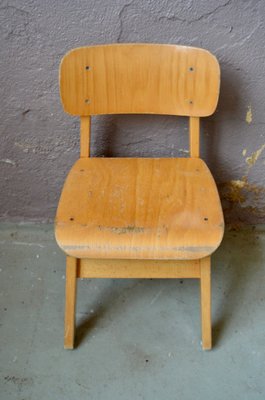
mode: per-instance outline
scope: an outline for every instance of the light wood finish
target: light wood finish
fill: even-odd
[[[218,247],[223,235],[223,217],[218,193],[212,176],[205,163],[199,158],[160,159],[84,158],[77,161],[67,177],[62,193],[57,212],[55,233],[58,244],[67,254],[78,258],[165,259],[197,259],[209,255]]]
[[[209,256],[200,260],[201,280],[200,278],[201,298],[201,313],[202,335],[202,346],[204,350],[210,350],[212,347],[212,340],[211,317],[211,261]]]
[[[144,260],[124,260],[116,259],[118,260],[85,259],[78,260],[77,278],[109,278],[116,279],[133,278],[133,279],[150,278],[200,278],[200,260],[181,260],[183,261],[176,260],[172,261]]]
[[[67,255],[65,325],[65,348],[72,349],[74,345],[75,327],[76,278],[196,278],[200,280],[201,295],[202,343],[204,349],[211,349],[211,304],[210,255],[220,244],[224,230],[223,216],[215,182],[207,166],[200,158],[200,117],[212,114],[216,107],[219,93],[220,75],[219,66],[215,57],[205,50],[174,45],[126,44],[85,47],[72,50],[63,58],[60,68],[60,87],[62,103],[65,111],[81,117],[80,128],[80,158],[72,168],[66,180],[61,196],[56,217],[55,231],[57,242]],[[90,158],[90,116],[100,114],[116,114],[121,113],[140,113],[182,115],[190,117],[190,159],[132,159]]]
[[[200,121],[199,117],[190,117],[189,122],[189,128],[190,148],[190,157],[199,157],[200,153]]]
[[[85,158],[90,156],[90,133],[91,121],[91,117],[89,116],[85,116],[80,118],[80,158]]]
[[[212,114],[216,108],[219,92],[220,74],[219,65],[215,57],[206,50],[184,46],[151,44],[115,44],[79,48],[72,50],[66,54],[61,63],[60,70],[60,86],[62,103],[65,111],[71,114],[80,116],[102,114],[136,113],[163,114],[190,116],[207,116]]]
[[[66,271],[66,280],[65,313],[65,326],[64,341],[64,345],[65,349],[74,349],[75,325],[75,318],[76,296],[76,289],[77,267],[77,261],[75,258],[67,256]]]

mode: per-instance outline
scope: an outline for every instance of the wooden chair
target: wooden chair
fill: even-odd
[[[223,215],[217,190],[213,177],[203,160],[199,158],[199,117],[211,115],[216,108],[219,92],[219,65],[215,57],[206,50],[181,46],[150,44],[114,44],[78,48],[68,52],[62,60],[60,68],[60,87],[62,103],[65,111],[81,118],[80,157],[70,171],[63,188],[56,216],[55,233],[58,244],[67,255],[66,268],[66,293],[64,346],[68,349],[74,348],[76,289],[77,278],[200,278],[201,292],[202,348],[211,349],[211,309],[210,256],[220,244],[224,230]],[[92,115],[107,114],[160,114],[189,116],[190,158],[90,158],[90,119]]]

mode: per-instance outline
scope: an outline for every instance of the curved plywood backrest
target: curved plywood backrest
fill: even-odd
[[[176,115],[198,117],[211,115],[215,110],[217,104],[219,92],[220,72],[219,65],[215,57],[207,51],[202,49],[183,46],[151,44],[114,44],[76,48],[66,54],[61,63],[60,70],[60,91],[64,110],[73,115],[85,116],[103,114],[118,114],[139,113]]]

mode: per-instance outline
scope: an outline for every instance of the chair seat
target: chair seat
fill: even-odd
[[[214,252],[222,240],[224,229],[223,215],[217,190],[213,177],[203,160],[195,158],[81,158],[74,165],[68,175],[60,199],[56,217],[55,233],[58,244],[67,254],[78,258],[139,259],[155,259],[188,260],[203,258]]]

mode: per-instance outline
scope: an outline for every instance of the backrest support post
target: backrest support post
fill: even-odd
[[[82,158],[86,158],[90,157],[90,133],[91,121],[91,117],[89,116],[81,116],[80,119],[80,157]]]
[[[190,157],[197,158],[200,156],[200,118],[198,117],[190,117],[189,120],[189,133],[190,153]]]

